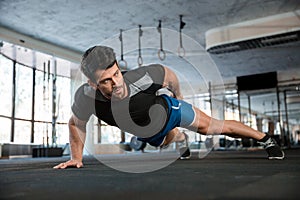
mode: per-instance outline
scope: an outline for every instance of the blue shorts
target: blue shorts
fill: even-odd
[[[192,105],[184,101],[165,95],[161,95],[166,101],[166,102],[168,106],[168,120],[163,130],[160,132],[151,137],[147,138],[138,138],[138,140],[146,142],[153,146],[157,147],[161,145],[164,142],[165,138],[169,131],[170,131],[176,127],[181,127],[186,128],[190,126],[193,122],[195,117],[195,113],[193,109]]]

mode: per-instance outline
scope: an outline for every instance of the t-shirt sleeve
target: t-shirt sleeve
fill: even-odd
[[[153,64],[148,66],[147,66],[144,68],[147,73],[149,74],[152,79],[154,83],[152,84],[150,88],[147,89],[147,91],[152,91],[154,93],[161,88],[162,88],[163,82],[164,82],[164,78],[165,74],[163,66],[158,64]]]
[[[145,67],[144,69],[149,73],[151,77],[154,81],[155,84],[159,85],[163,85],[164,78],[165,74],[164,67],[162,65],[158,64],[152,64],[150,65]]]
[[[79,119],[84,121],[88,121],[91,115],[94,114],[95,106],[95,100],[94,100],[88,96],[85,95],[84,90],[85,84],[78,88],[78,89],[75,93],[74,98],[74,102],[71,108],[74,115]]]

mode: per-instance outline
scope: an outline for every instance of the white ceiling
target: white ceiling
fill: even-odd
[[[129,30],[136,29],[140,23],[144,27],[157,27],[159,18],[161,19],[163,28],[179,31],[179,15],[183,14],[183,20],[186,24],[182,32],[205,47],[205,32],[209,29],[245,21],[300,9],[300,4],[299,0],[209,0],[162,0],[158,1],[152,0],[126,0],[122,1],[118,0],[72,0],[50,0],[46,1],[34,0],[0,0],[0,25],[32,37],[74,50],[82,52],[91,46],[98,44],[109,38],[116,37],[119,33],[119,29]],[[223,77],[231,77],[248,74],[258,73],[276,70],[299,69],[300,59],[297,55],[300,48],[300,43],[286,45],[282,47],[276,47],[246,51],[237,53],[220,55],[211,55],[217,65]],[[153,44],[158,44],[158,40],[152,41],[148,41],[145,35],[142,39],[147,41]],[[132,42],[136,42],[138,38],[134,37]],[[177,37],[174,42],[178,43]]]
[[[226,82],[234,82],[237,76],[276,71],[280,72],[280,79],[300,78],[300,42],[270,47],[216,55],[205,53],[205,32],[213,28],[282,13],[295,11],[300,9],[300,0],[294,0],[122,0],[50,0],[46,1],[34,0],[0,0],[0,26],[17,32],[24,35],[82,53],[88,48],[97,44],[107,44],[113,46],[119,55],[120,51],[119,30],[123,29],[124,48],[125,58],[129,64],[129,69],[137,65],[138,31],[137,26],[141,25],[144,32],[142,38],[142,48],[148,47],[157,49],[159,45],[159,35],[156,30],[158,20],[162,20],[163,32],[166,36],[170,32],[169,38],[164,37],[164,44],[166,48],[173,45],[177,47],[179,43],[179,15],[183,15],[183,20],[186,24],[182,31],[184,35],[183,44],[187,52],[187,56],[192,55],[200,57],[197,61],[202,67],[209,62],[220,73],[220,77]],[[167,59],[162,63],[171,67],[192,82],[198,82],[199,74],[193,72],[186,59],[178,58],[176,50],[167,53]],[[150,49],[142,49],[144,63],[159,62],[156,52]],[[197,47],[189,49],[191,41]],[[205,57],[204,61],[200,59]]]

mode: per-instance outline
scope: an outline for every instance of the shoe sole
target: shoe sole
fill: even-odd
[[[268,157],[269,160],[282,160],[286,157],[285,156],[284,152],[281,152],[284,154],[280,157]]]
[[[192,157],[190,156],[186,157],[180,157],[181,160],[188,160]]]
[[[182,160],[186,160],[191,158],[191,153],[188,147],[184,147],[179,150],[181,155],[180,159]],[[189,156],[183,156],[188,150],[189,154],[186,154]]]

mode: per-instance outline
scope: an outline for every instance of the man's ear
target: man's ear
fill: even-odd
[[[97,83],[96,85],[93,81],[92,82],[89,78],[88,81],[87,81],[90,86],[95,90],[97,90]]]

